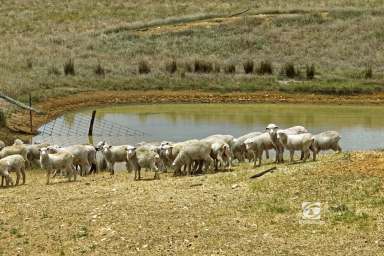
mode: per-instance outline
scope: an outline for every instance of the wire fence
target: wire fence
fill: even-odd
[[[88,137],[88,132],[92,117],[89,115],[77,113],[73,120],[68,120],[63,117],[58,118],[47,123],[38,129],[39,135],[34,138],[35,141],[50,143],[63,144],[86,143],[92,143],[94,138],[95,139],[113,138],[115,141],[120,139],[127,140],[127,136],[130,141],[138,141],[150,138],[155,138],[151,134],[122,125],[118,123],[102,119],[94,119],[93,132],[92,137]]]

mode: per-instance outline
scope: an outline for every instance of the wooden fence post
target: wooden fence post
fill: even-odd
[[[33,126],[32,111],[32,100],[31,93],[29,93],[29,103],[30,111],[29,109],[30,123],[30,130],[32,134],[33,131]]]
[[[88,136],[92,136],[93,134],[93,129],[94,121],[96,113],[96,110],[93,110],[92,113],[92,115],[89,128],[88,135]]]

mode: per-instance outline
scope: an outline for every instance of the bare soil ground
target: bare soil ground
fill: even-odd
[[[39,170],[29,170],[26,185],[0,190],[0,255],[216,255],[379,255],[383,250],[384,243],[383,196],[384,164],[382,152],[347,153],[324,155],[316,162],[278,165],[276,171],[255,179],[249,177],[274,165],[270,163],[254,170],[248,162],[230,171],[194,177],[175,177],[164,173],[158,181],[151,180],[153,173],[145,173],[146,180],[135,182],[131,173],[120,172],[113,176],[103,173],[87,177],[80,177],[77,182],[67,183],[63,178],[56,178],[52,185],[45,185],[45,174]],[[301,204],[305,201],[318,201],[322,203],[321,224],[300,224],[301,214]]]
[[[246,93],[242,92],[220,93],[197,91],[93,91],[89,92],[78,93],[70,96],[49,98],[34,106],[36,108],[47,113],[46,115],[34,115],[33,119],[34,129],[62,114],[67,111],[72,111],[84,107],[97,106],[111,104],[148,104],[171,103],[282,103],[305,104],[384,104],[384,93],[353,95],[346,96],[307,94],[297,93],[299,94],[265,91]],[[7,121],[8,127],[12,130],[17,131],[30,132],[29,121],[29,111],[18,111],[10,116]]]

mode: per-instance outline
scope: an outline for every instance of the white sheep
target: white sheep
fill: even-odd
[[[342,150],[339,144],[339,142],[341,138],[340,134],[336,131],[326,131],[321,133],[320,133],[313,136],[314,140],[313,145],[312,143],[311,149],[313,153],[313,158],[314,162],[316,159],[316,155],[322,150],[331,150],[331,149],[335,151],[341,152]]]
[[[55,153],[51,154],[49,153],[47,148],[44,148],[40,149],[40,160],[41,168],[46,170],[47,172],[47,184],[49,184],[51,173],[55,170],[62,170],[66,171],[68,178],[69,181],[71,181],[71,177],[74,176],[74,181],[76,181],[77,175],[77,173],[73,165],[74,157],[72,154],[67,151],[62,151]]]
[[[73,162],[74,166],[79,166],[80,168],[80,174],[83,175],[88,174],[91,168],[91,165],[89,161],[90,157],[90,150],[92,150],[92,148],[88,145],[74,145],[66,147],[62,147],[55,145],[47,147],[47,148],[50,154],[51,153],[64,152],[64,151],[68,152],[73,155]],[[96,162],[96,159],[93,161]],[[91,158],[93,159],[93,155]],[[92,151],[91,154],[93,153]]]
[[[149,148],[144,145],[145,146],[138,147],[138,148],[130,146],[127,146],[126,150],[127,152],[127,158],[134,170],[135,174],[134,180],[140,180],[141,178],[141,172],[140,172],[142,168],[147,168],[155,172],[154,180],[155,179],[159,179],[159,169],[158,167],[160,163],[160,156],[155,152]]]
[[[6,185],[12,184],[13,186],[13,181],[9,174],[11,172],[15,172],[17,177],[16,180],[16,185],[18,185],[19,184],[20,176],[22,176],[22,184],[25,184],[26,179],[25,170],[25,162],[24,158],[20,155],[10,155],[0,159],[0,176],[2,176],[1,186],[3,186],[4,180],[5,178],[6,182]]]
[[[211,143],[204,141],[196,141],[198,142],[189,143],[184,146],[178,154],[174,161],[172,165],[175,170],[175,175],[181,172],[181,168],[184,164],[186,167],[187,174],[191,174],[191,167],[193,162],[204,162],[206,166],[206,169],[208,169],[212,166],[214,162],[211,156]],[[200,163],[200,168],[202,168],[202,165]]]
[[[290,162],[293,162],[294,151],[300,151],[304,153],[303,161],[305,162],[308,158],[310,154],[310,148],[314,140],[313,137],[314,136],[310,133],[294,134],[288,134],[284,132],[280,132],[278,133],[279,137],[279,140],[284,147],[285,148],[290,152]]]
[[[249,138],[244,141],[245,147],[246,145],[246,150],[252,152],[254,156],[254,167],[259,166],[261,166],[262,155],[263,151],[267,151],[273,149],[277,149],[272,141],[269,133],[262,133],[262,134]],[[276,162],[278,162],[278,153],[276,153]],[[257,164],[257,160],[259,161],[258,166]]]
[[[114,167],[115,163],[120,162],[125,162],[127,170],[131,170],[130,165],[127,159],[127,155],[126,148],[130,145],[113,146],[106,144],[105,143],[102,147],[101,151],[107,164],[107,168],[110,172],[112,176],[114,173]]]
[[[20,155],[24,158],[26,166],[29,167],[30,167],[30,163],[28,159],[27,152],[27,148],[26,146],[22,144],[21,145],[17,144],[19,145],[13,145],[4,147],[0,152],[0,159],[1,159],[7,156],[14,155]]]

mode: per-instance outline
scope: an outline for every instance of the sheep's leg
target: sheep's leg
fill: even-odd
[[[283,146],[280,150],[280,163],[284,163],[284,148]]]
[[[303,162],[307,162],[306,161],[309,157],[310,156],[309,149],[305,150],[304,153]]]
[[[138,172],[136,167],[134,170],[134,180],[137,180],[137,172]]]
[[[141,167],[138,167],[138,180],[141,180]]]
[[[26,177],[25,168],[21,168],[21,171],[20,169],[23,181],[22,184],[24,185],[26,181]]]
[[[12,179],[10,175],[9,176],[9,172],[7,176],[5,176],[6,180],[6,186],[9,187],[7,186],[12,185],[13,187],[14,184]]]
[[[47,172],[46,177],[47,181],[46,184],[49,185],[50,179],[51,170],[49,169],[47,169]]]
[[[159,170],[155,164],[153,163],[151,163],[150,169],[154,171],[155,172],[154,179],[159,179]]]
[[[258,160],[257,153],[254,151],[252,152],[254,156],[254,163],[253,167],[257,167],[257,158]]]
[[[316,157],[318,152],[318,149],[316,148],[312,148],[313,157],[313,161],[316,161]]]
[[[110,174],[112,175],[116,174],[114,172],[114,163],[111,163],[110,166]]]
[[[76,181],[77,177],[77,173],[73,166],[72,165],[71,169],[73,176],[73,180]]]
[[[293,161],[294,154],[294,150],[290,150],[290,163],[294,162]]]
[[[258,150],[257,155],[257,159],[258,157],[259,162],[258,166],[261,166],[262,157],[262,153],[263,151],[262,150]]]
[[[302,149],[301,153],[300,160],[303,160],[305,156],[305,153]]]
[[[275,162],[276,164],[279,163],[280,159],[280,152],[279,148],[275,148],[275,156],[276,154],[275,158]]]
[[[19,185],[20,175],[20,170],[16,170],[16,186]]]
[[[124,162],[126,163],[126,170],[130,173],[132,170],[130,163],[128,161]]]
[[[266,149],[265,151],[266,159],[269,159],[269,150]]]

